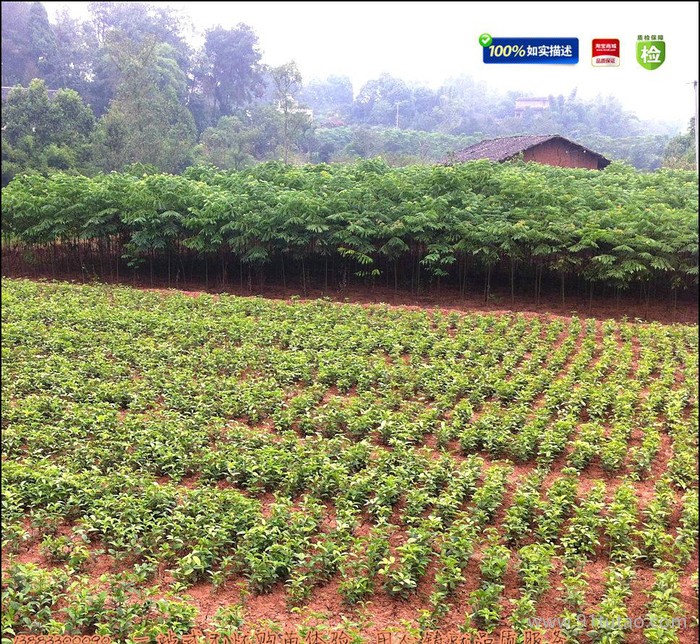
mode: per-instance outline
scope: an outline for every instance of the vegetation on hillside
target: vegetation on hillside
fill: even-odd
[[[84,21],[60,12],[52,24],[41,2],[6,2],[2,4],[2,85],[13,88],[2,108],[2,183],[23,172],[47,173],[57,170],[92,175],[100,171],[123,171],[130,163],[148,163],[165,172],[179,172],[196,162],[211,163],[222,169],[239,169],[261,161],[330,162],[382,156],[393,166],[434,162],[478,140],[516,134],[559,134],[573,139],[614,160],[623,160],[640,169],[651,170],[664,166],[686,168],[687,142],[671,139],[674,129],[656,122],[643,122],[611,96],[582,101],[575,93],[548,97],[549,109],[516,114],[517,92],[497,92],[466,76],[448,79],[435,90],[385,73],[354,89],[348,77],[333,75],[326,79],[307,79],[292,61],[272,68],[262,64],[262,50],[256,32],[247,24],[207,29],[200,47],[192,47],[187,17],[172,8],[140,2],[93,2]],[[72,90],[78,94],[58,92],[63,107],[51,107],[46,90]]]

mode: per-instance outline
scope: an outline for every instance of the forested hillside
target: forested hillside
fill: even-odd
[[[60,12],[52,23],[41,2],[2,2],[2,86],[8,88],[18,86],[30,89],[3,91],[2,130],[2,185],[19,173],[59,170],[92,175],[100,171],[120,171],[133,162],[150,164],[158,171],[179,172],[200,161],[225,169],[240,169],[261,161],[334,162],[381,156],[393,166],[440,161],[449,152],[489,137],[517,134],[562,134],[615,160],[622,160],[646,171],[664,166],[692,168],[692,136],[678,136],[662,123],[643,122],[611,96],[586,102],[575,95],[549,97],[549,109],[515,114],[516,92],[499,93],[467,76],[448,79],[437,89],[410,83],[386,73],[355,88],[347,77],[333,75],[325,79],[308,79],[293,61],[272,68],[262,63],[264,46],[251,26],[230,24],[209,28],[196,46],[188,16],[162,4],[93,2],[85,20]]]

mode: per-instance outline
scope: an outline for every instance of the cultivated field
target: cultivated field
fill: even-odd
[[[697,488],[697,326],[632,323],[530,314],[464,314],[390,307],[138,291],[130,288],[3,280],[3,427],[2,452],[3,638],[19,633],[98,634],[122,641],[174,631],[297,633],[308,640],[315,631],[337,644],[374,638],[387,629],[415,637],[428,629],[434,642],[450,634],[470,634],[461,641],[503,642],[510,630],[530,635],[538,618],[544,642],[697,642],[698,493]],[[560,630],[550,620],[569,617]]]

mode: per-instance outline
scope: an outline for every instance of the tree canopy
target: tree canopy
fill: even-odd
[[[191,45],[193,28],[187,16],[169,6],[139,2],[92,2],[86,19],[73,18],[63,10],[51,22],[41,2],[3,2],[2,7],[2,85],[28,87],[33,79],[41,79],[48,90],[69,89],[76,91],[97,120],[94,135],[75,144],[90,148],[69,150],[71,135],[67,134],[52,155],[59,167],[81,172],[121,168],[135,161],[154,165],[157,169],[175,171],[198,159],[233,167],[274,159],[289,162],[341,162],[381,156],[392,165],[435,162],[468,144],[488,138],[521,134],[560,134],[615,160],[623,160],[642,170],[654,170],[663,166],[689,168],[694,155],[694,137],[678,135],[665,124],[640,120],[611,96],[583,101],[574,90],[568,95],[548,96],[542,109],[515,110],[521,92],[498,92],[467,76],[448,79],[437,90],[384,73],[354,88],[349,78],[336,74],[324,79],[302,79],[303,70],[285,65],[271,67],[263,64],[263,47],[251,25],[215,26],[204,32],[200,46]],[[3,181],[23,170],[48,171],[55,165],[29,158],[40,153],[25,139],[22,149],[3,132]],[[26,117],[11,109],[6,132],[23,130]],[[230,153],[224,150],[225,140],[233,146]]]

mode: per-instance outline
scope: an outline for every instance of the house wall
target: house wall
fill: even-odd
[[[598,159],[585,151],[569,145],[559,139],[552,141],[548,141],[533,147],[525,151],[523,156],[525,161],[531,161],[548,165],[563,167],[598,169]]]

